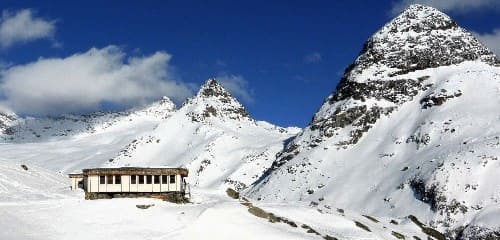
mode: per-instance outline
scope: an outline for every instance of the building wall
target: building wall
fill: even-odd
[[[98,176],[88,176],[87,179],[88,179],[87,184],[88,182],[89,189],[85,190],[88,192],[99,192],[99,181]]]
[[[86,176],[84,176],[83,180],[84,186],[84,190],[87,191],[88,191],[89,187],[88,181],[88,177]]]
[[[169,191],[173,191],[175,190],[170,190],[168,184],[168,178],[170,177],[167,177],[167,182],[165,182],[161,181],[161,183],[160,187],[162,192]]]
[[[136,177],[136,182],[137,183],[133,184],[130,182],[129,183],[129,192],[139,192],[139,187],[138,180]],[[129,174],[129,180],[130,180],[130,176],[131,177]]]
[[[106,176],[105,183],[100,185],[99,176],[94,175],[89,176],[84,176],[84,187],[86,192],[107,192],[111,193],[126,192],[162,192],[181,191],[181,183],[182,179],[180,175],[175,175],[175,183],[170,183],[170,176],[168,175],[167,179],[167,183],[162,182],[160,177],[160,184],[154,184],[154,175],[152,178],[152,184],[146,184],[146,178],[145,180],[145,184],[139,184],[139,178],[136,179],[136,184],[131,184],[131,175],[121,175],[121,184],[115,184],[115,180],[113,177],[113,184],[108,184],[107,178],[115,176]]]
[[[152,191],[155,192],[160,192],[162,191],[161,186],[161,176],[160,179],[160,183],[156,184],[154,182],[154,176],[153,178]]]
[[[78,182],[83,180],[83,178],[79,177],[71,177],[71,190],[75,190],[78,189]]]
[[[121,188],[122,192],[130,192],[130,175],[122,175],[121,178]]]
[[[137,184],[138,186],[138,192],[152,192],[152,184]]]

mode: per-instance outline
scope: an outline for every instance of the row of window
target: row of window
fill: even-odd
[[[162,184],[168,184],[167,180],[169,180],[170,184],[174,184],[175,182],[175,175],[131,175],[130,182],[132,184],[160,184],[160,179]],[[106,176],[99,176],[99,183],[102,184],[121,184],[121,175],[110,175]]]

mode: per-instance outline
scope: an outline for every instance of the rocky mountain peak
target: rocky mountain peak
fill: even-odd
[[[426,109],[428,103],[440,102],[436,97],[433,101],[433,96],[440,96],[439,99],[445,99],[458,98],[463,94],[459,91],[442,96],[437,93],[430,93],[431,86],[428,74],[416,75],[409,77],[408,73],[420,70],[455,65],[467,61],[478,61],[491,65],[499,64],[496,56],[479,42],[472,34],[457,25],[450,17],[434,8],[420,5],[411,5],[398,16],[386,24],[366,41],[359,56],[346,70],[344,75],[333,93],[325,99],[323,104],[313,117],[309,126],[282,152],[276,165],[280,165],[292,158],[304,149],[317,147],[322,141],[331,140],[333,144],[339,148],[347,148],[356,144],[372,127],[380,118],[389,116],[403,104],[413,100],[424,92],[428,92],[429,97],[421,100],[422,108]]]
[[[199,96],[208,97],[218,97],[222,96],[225,97],[229,97],[230,95],[228,91],[219,83],[217,81],[215,78],[210,78],[202,85],[197,95]]]
[[[241,103],[235,98],[214,78],[210,78],[203,84],[197,94],[193,97],[189,99],[183,104],[183,108],[189,108],[187,115],[191,117],[193,121],[202,122],[208,118],[217,117],[220,119],[245,120],[250,120],[249,115]]]
[[[418,4],[411,5],[402,12],[388,24],[377,33],[380,34],[388,31],[385,30],[390,30],[390,32],[408,32],[411,30],[415,32],[420,32],[432,30],[438,30],[440,29],[444,30],[453,28],[458,26],[450,17],[436,9],[435,8]]]
[[[355,143],[361,136],[381,115],[387,115],[400,105],[411,100],[420,92],[424,90],[424,83],[428,76],[422,76],[409,79],[402,76],[410,72],[426,69],[457,64],[467,61],[479,61],[492,65],[499,63],[495,55],[484,46],[468,31],[460,27],[447,15],[432,7],[415,4],[410,6],[399,15],[386,24],[366,41],[358,58],[349,66],[334,93],[330,95],[312,120],[311,128],[322,132],[322,136],[330,137],[334,134],[333,130],[353,124],[358,125],[362,132],[350,132],[354,137],[347,138],[342,144],[346,143],[350,144]],[[390,104],[370,106],[364,102],[369,99],[377,101],[382,100]],[[344,104],[347,100],[351,104]]]
[[[410,6],[398,16],[386,24],[366,41],[360,54],[356,60],[346,71],[346,77],[351,78],[357,77],[357,82],[366,81],[368,77],[392,77],[417,70],[457,64],[466,61],[478,60],[492,64],[499,63],[495,55],[478,41],[471,33],[460,27],[447,15],[432,7],[415,4]]]

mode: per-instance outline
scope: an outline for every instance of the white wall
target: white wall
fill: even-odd
[[[99,180],[99,176],[92,175],[84,178],[85,184],[84,182],[86,192],[108,192],[112,193],[125,192],[158,192],[181,191],[181,181],[182,179],[180,175],[175,175],[175,183],[170,183],[170,176],[167,176],[167,183],[163,183],[160,175],[160,184],[154,184],[154,176],[152,176],[152,180],[151,184],[146,184],[148,179],[144,178],[144,184],[139,184],[139,176],[136,177],[136,184],[131,184],[131,175],[121,175],[121,184],[115,184],[113,178],[113,184],[108,184],[107,178],[115,176],[106,176],[105,184],[100,184]]]
[[[121,178],[122,179],[121,186],[122,192],[130,192],[130,175],[122,175]]]
[[[98,176],[88,176],[87,179],[87,184],[89,187],[89,188],[85,190],[88,192],[99,192],[99,181]]]
[[[72,177],[70,178],[71,180],[71,190],[73,190],[73,191],[77,189],[78,189],[78,182],[83,180],[83,178],[81,177]]]

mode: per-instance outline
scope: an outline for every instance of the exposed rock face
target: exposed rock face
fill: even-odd
[[[316,147],[318,143],[334,137],[339,140],[335,141],[338,147],[345,148],[357,143],[361,138],[381,116],[388,115],[404,103],[412,100],[418,94],[429,89],[433,85],[426,82],[429,76],[420,76],[413,79],[401,78],[397,76],[418,70],[456,64],[466,61],[478,60],[491,65],[499,64],[498,60],[494,54],[480,43],[471,33],[460,27],[448,16],[433,8],[420,5],[413,5],[380,29],[365,43],[362,51],[353,64],[349,66],[336,89],[331,95],[327,97],[306,130],[308,139],[298,137],[289,144],[286,150],[280,154],[280,159],[272,166],[277,167],[293,157],[301,147]],[[448,99],[462,96],[460,89],[452,93],[443,92],[430,95],[421,100],[422,108],[426,109],[436,105],[441,105]],[[350,131],[345,131],[345,127],[351,127]]]
[[[359,56],[347,69],[336,89],[323,103],[313,117],[309,126],[304,129],[281,151],[266,174],[245,193],[249,197],[263,200],[306,201],[320,202],[327,209],[332,207],[351,209],[375,215],[399,217],[415,214],[427,225],[437,229],[452,239],[487,239],[499,231],[494,227],[489,229],[469,221],[500,202],[499,181],[495,176],[500,173],[498,162],[500,140],[500,94],[500,65],[497,57],[469,33],[444,14],[431,7],[412,5],[397,17],[385,25],[366,42]]]
[[[500,226],[496,229],[492,229],[479,226],[473,226],[466,226],[462,231],[458,233],[457,240],[491,240],[500,239]]]
[[[11,125],[17,120],[17,116],[15,114],[11,113],[1,112],[0,110],[0,134],[11,135],[13,134],[13,129],[10,128]]]
[[[417,70],[455,64],[470,60],[480,60],[492,64],[498,61],[493,53],[485,47],[469,32],[460,27],[447,15],[433,8],[420,5],[412,5],[397,17],[385,25],[366,42],[359,56],[346,72],[347,78],[352,79],[367,70],[371,71],[369,77],[373,78],[399,75]]]
[[[217,117],[221,119],[242,120],[247,120],[252,121],[244,107],[220,84],[214,79],[208,79],[202,86],[197,94],[193,97],[189,99],[183,104],[183,108],[190,108],[190,110],[187,114],[191,117],[192,121],[198,122],[202,122],[211,117]]]

